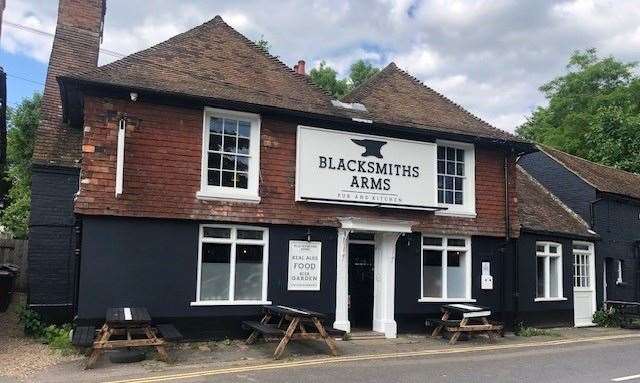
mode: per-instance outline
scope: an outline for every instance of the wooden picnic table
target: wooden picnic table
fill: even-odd
[[[176,340],[181,337],[178,331],[171,325],[162,325],[156,326],[152,325],[152,320],[146,308],[109,308],[106,313],[105,323],[99,331],[96,339],[92,344],[92,349],[85,365],[85,369],[91,368],[95,363],[104,350],[109,350],[126,348],[155,347],[161,360],[165,362],[169,362],[169,357],[166,348],[167,340],[171,339]],[[85,335],[91,337],[96,334],[88,334],[92,331],[84,331]],[[164,336],[158,338],[158,331]],[[120,339],[111,339],[115,337]]]
[[[488,319],[491,315],[491,311],[485,307],[467,304],[449,304],[441,306],[442,316],[432,333],[432,337],[438,336],[443,329],[453,334],[448,343],[452,345],[456,343],[461,334],[465,332],[469,334],[487,334],[491,342],[495,342],[495,332],[501,331],[503,327],[502,325],[491,324]],[[452,315],[460,317],[462,319],[451,319]]]
[[[342,336],[345,333],[338,330],[327,328],[323,325],[322,321],[326,319],[326,315],[324,314],[305,309],[278,305],[268,305],[263,307],[264,311],[264,315],[260,322],[248,321],[243,322],[244,327],[253,330],[245,342],[252,345],[261,335],[267,340],[272,338],[279,339],[279,343],[274,352],[274,359],[278,359],[281,356],[290,340],[310,339],[319,340],[323,340],[327,345],[332,355],[337,357],[338,351],[335,342],[328,332],[335,333],[340,332]],[[273,320],[277,321],[277,323],[269,323]]]

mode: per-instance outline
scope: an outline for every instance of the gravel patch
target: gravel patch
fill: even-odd
[[[6,312],[0,314],[0,361],[0,376],[11,377],[18,380],[25,380],[30,376],[44,369],[57,364],[81,358],[81,355],[76,355],[64,356],[34,339],[25,337],[23,333],[21,325],[18,323],[17,310],[20,305],[25,299],[24,294],[16,294],[11,305]]]

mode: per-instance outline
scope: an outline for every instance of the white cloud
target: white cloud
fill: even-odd
[[[393,59],[399,66],[417,76],[425,76],[434,72],[441,64],[443,60],[438,53],[425,45],[415,47],[409,52],[395,56]]]

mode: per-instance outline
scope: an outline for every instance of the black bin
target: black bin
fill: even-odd
[[[14,265],[10,264],[4,264],[0,266],[0,312],[5,312],[11,302],[14,286],[15,281],[18,271],[18,267]]]

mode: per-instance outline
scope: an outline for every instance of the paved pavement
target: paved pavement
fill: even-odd
[[[640,338],[630,338],[586,343],[578,343],[520,349],[486,351],[470,353],[448,355],[360,361],[282,368],[258,371],[247,371],[175,380],[168,376],[162,381],[178,381],[187,383],[204,382],[262,382],[266,383],[309,382],[351,382],[355,383],[394,382],[538,382],[604,382],[619,381],[640,382]],[[638,375],[635,379],[628,377]],[[621,378],[626,380],[612,380]]]

